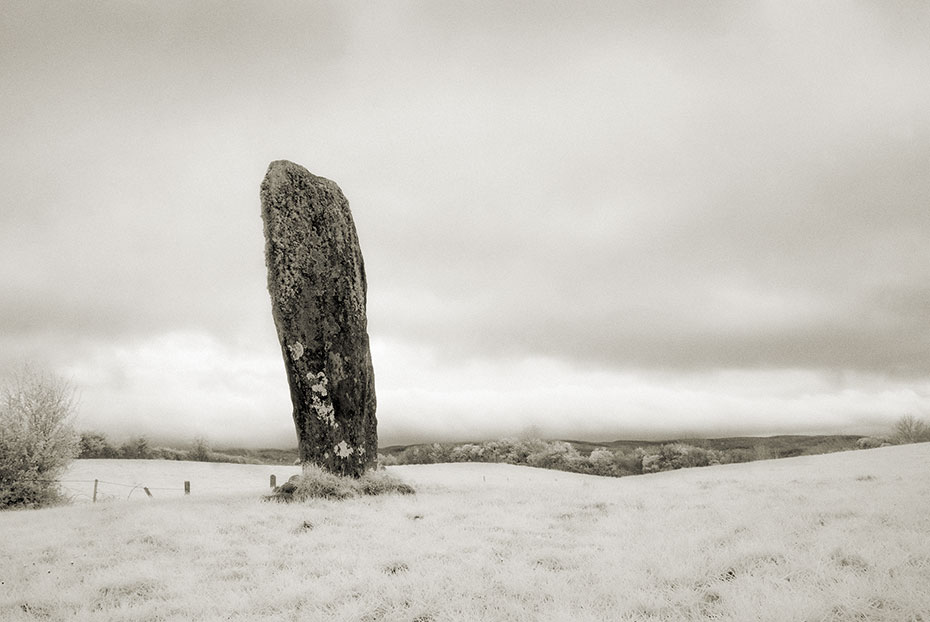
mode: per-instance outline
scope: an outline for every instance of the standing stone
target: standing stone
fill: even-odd
[[[262,217],[264,224],[266,264],[273,316],[288,378],[301,464],[313,463],[336,474],[356,476],[373,467],[377,457],[376,402],[367,328],[366,305],[367,282],[357,234],[348,203],[337,184],[287,160],[272,161],[261,186]]]

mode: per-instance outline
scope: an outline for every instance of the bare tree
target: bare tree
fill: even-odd
[[[203,436],[197,436],[194,440],[191,448],[188,453],[188,459],[194,461],[208,462],[211,461],[211,449],[208,441]]]
[[[911,415],[903,415],[896,423],[894,427],[894,441],[900,444],[914,443],[930,441],[930,427],[923,421]]]
[[[25,366],[0,388],[0,508],[15,506],[35,507],[59,501],[60,495],[57,480],[73,458],[78,454],[80,440],[72,425],[76,404],[74,388],[69,382],[50,373]]]

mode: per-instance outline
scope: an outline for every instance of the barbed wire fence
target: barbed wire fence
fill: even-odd
[[[25,483],[85,484],[94,486],[91,494],[75,492],[69,496],[73,498],[84,497],[91,499],[91,502],[96,503],[98,499],[103,500],[117,497],[117,495],[107,494],[100,490],[100,484],[121,487],[130,489],[125,499],[131,498],[132,494],[141,489],[147,497],[151,498],[155,496],[151,491],[161,491],[178,493],[182,492],[186,496],[191,495],[191,480],[184,480],[182,487],[147,486],[143,483],[128,483],[97,479],[54,479],[31,478],[18,481]],[[209,487],[204,491],[213,492],[243,491],[243,487]],[[269,485],[271,489],[276,488],[276,474],[271,474],[269,478]]]

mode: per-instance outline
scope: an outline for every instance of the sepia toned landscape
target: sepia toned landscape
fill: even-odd
[[[899,0],[693,2],[688,0],[454,0],[354,2],[346,0],[1,0],[0,5],[0,592],[0,622],[873,622],[930,622],[930,2]]]

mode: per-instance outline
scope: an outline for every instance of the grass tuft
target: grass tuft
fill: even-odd
[[[831,559],[839,566],[845,569],[851,570],[855,572],[865,572],[869,570],[870,566],[868,562],[860,555],[853,553],[847,553],[838,548],[830,554]]]
[[[409,567],[406,563],[400,562],[396,562],[383,566],[382,571],[386,574],[396,574],[408,571]]]
[[[98,590],[97,597],[93,604],[94,610],[111,609],[142,602],[156,598],[162,587],[156,582],[145,580],[138,580],[104,586]]]
[[[303,468],[302,474],[292,476],[286,483],[275,489],[274,493],[264,499],[281,502],[302,501],[319,498],[326,499],[341,500],[365,495],[369,496],[389,494],[414,494],[416,490],[385,471],[368,471],[359,478],[355,478],[336,475],[315,465],[308,465]]]

